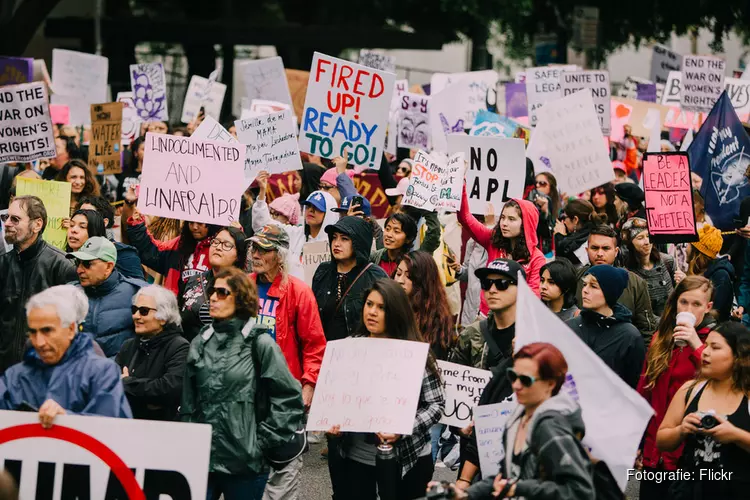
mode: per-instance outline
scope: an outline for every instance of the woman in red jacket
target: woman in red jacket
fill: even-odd
[[[539,211],[532,202],[520,199],[512,199],[505,203],[495,228],[488,228],[474,217],[469,208],[468,197],[465,184],[458,218],[459,222],[476,242],[488,251],[488,263],[498,258],[511,259],[522,265],[527,277],[528,284],[538,297],[540,296],[540,269],[546,262],[545,256],[538,246],[537,227],[539,219]],[[482,292],[480,311],[485,317],[489,310]]]
[[[708,313],[712,307],[713,286],[709,280],[701,276],[689,276],[682,280],[668,299],[657,330],[654,334],[637,390],[651,405],[655,413],[646,430],[641,451],[644,471],[675,471],[683,447],[671,452],[660,452],[656,445],[656,435],[673,397],[684,383],[694,378],[700,365],[705,338],[717,323]],[[658,482],[652,481],[640,481],[640,500],[663,500],[668,497],[669,481]],[[679,313],[691,313],[695,318],[695,326],[691,326],[692,318],[688,315]]]

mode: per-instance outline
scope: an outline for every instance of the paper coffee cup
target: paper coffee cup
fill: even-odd
[[[695,326],[697,319],[691,312],[679,312],[676,317],[676,324],[680,324],[692,327]]]

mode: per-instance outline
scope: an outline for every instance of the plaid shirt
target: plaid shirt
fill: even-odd
[[[406,474],[416,463],[422,450],[426,444],[430,442],[429,429],[439,421],[443,414],[445,403],[444,390],[439,377],[426,370],[424,375],[412,434],[408,436],[404,436],[395,443],[402,464],[402,476]]]

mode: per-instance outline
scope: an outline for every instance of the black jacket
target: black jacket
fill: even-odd
[[[582,263],[575,253],[580,247],[587,243],[592,225],[586,225],[569,235],[556,234],[554,235],[555,241],[555,254],[558,258],[562,257],[566,258],[575,266],[580,266]]]
[[[312,286],[323,321],[326,339],[331,340],[346,338],[356,332],[361,320],[364,301],[363,293],[378,279],[388,277],[379,266],[371,265],[351,287],[350,291],[344,298],[340,308],[343,309],[346,322],[346,331],[329,331],[326,313],[326,307],[330,300],[336,300],[334,293],[338,278],[337,267],[332,254],[332,261],[321,263],[317,269],[313,278]],[[356,258],[356,264],[349,274],[352,279],[356,278],[368,264],[373,241],[372,226],[367,222],[357,217],[348,216],[342,218],[334,225],[327,228],[347,235],[351,238]]]
[[[25,304],[31,296],[53,286],[65,284],[78,279],[73,265],[60,250],[47,244],[40,237],[35,243],[20,254],[15,250],[0,256],[0,373],[4,372],[7,368],[23,359],[24,348],[27,330]]]
[[[613,310],[613,316],[605,317],[593,311],[583,310],[579,316],[570,320],[566,324],[621,378],[634,389],[637,385],[642,369],[646,352],[643,338],[638,330],[630,321],[632,315],[628,309],[620,304],[616,304]]]
[[[713,303],[713,307],[718,313],[720,322],[727,321],[730,319],[734,296],[734,283],[735,271],[734,267],[727,257],[722,257],[711,261],[711,262],[704,273],[704,277],[710,280],[714,286]]]
[[[127,340],[122,347],[115,359],[120,368],[128,367],[129,375],[121,380],[135,419],[175,421],[182,392],[186,362],[190,344],[182,335],[181,328],[174,325],[167,325],[162,333],[146,340],[141,337]]]

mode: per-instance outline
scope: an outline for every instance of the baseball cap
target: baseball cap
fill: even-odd
[[[117,258],[117,251],[113,243],[104,237],[90,237],[78,251],[67,254],[68,258],[75,258],[83,261],[100,260],[107,262],[116,262]]]
[[[480,268],[475,271],[475,276],[481,279],[486,277],[491,274],[500,274],[510,279],[516,285],[518,281],[518,272],[520,271],[525,280],[526,274],[521,265],[515,261],[507,259],[495,259],[484,268]]]
[[[303,203],[303,205],[308,205],[313,207],[320,211],[324,212],[327,210],[326,201],[322,191],[315,191],[309,195],[307,199]]]
[[[351,205],[354,196],[348,196],[342,200],[341,206],[333,208],[330,211],[342,213],[347,213]],[[360,206],[360,210],[364,213],[365,216],[371,216],[371,205],[368,199],[364,197],[360,196],[362,202]]]
[[[393,188],[385,189],[386,196],[402,196],[406,194],[409,183],[409,177],[404,177],[398,182],[397,187]]]
[[[616,160],[612,162],[612,166],[614,170],[619,170],[623,172],[627,172],[625,165],[622,161]]]
[[[255,233],[253,237],[250,238],[250,241],[265,250],[276,250],[279,248],[289,248],[289,236],[283,228],[277,225],[270,224],[265,226],[259,231]]]

